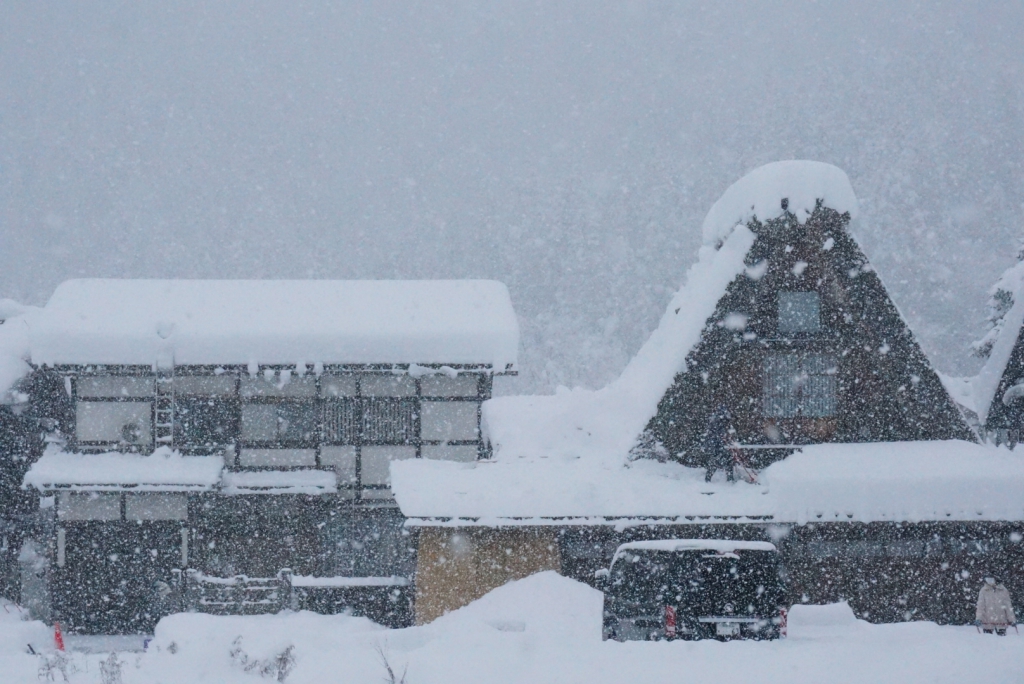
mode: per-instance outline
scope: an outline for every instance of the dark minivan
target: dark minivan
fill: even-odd
[[[621,545],[615,553],[610,569],[597,571],[596,576],[605,592],[603,638],[619,640],[701,639],[776,639],[784,635],[786,623],[785,590],[779,553],[772,543],[728,540],[677,539],[635,542]]]

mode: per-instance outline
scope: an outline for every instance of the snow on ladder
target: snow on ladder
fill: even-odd
[[[156,443],[161,445],[173,446],[174,390],[174,377],[173,368],[158,370],[156,384],[156,399],[154,431]]]

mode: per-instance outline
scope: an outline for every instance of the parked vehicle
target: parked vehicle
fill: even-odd
[[[786,621],[785,592],[779,553],[771,543],[727,540],[676,539],[627,543],[618,547],[610,568],[597,571],[596,575],[605,593],[603,634],[605,639],[626,640],[696,639],[775,639],[785,634]]]

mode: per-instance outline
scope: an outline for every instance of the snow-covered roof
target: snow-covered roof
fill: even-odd
[[[60,489],[98,491],[115,491],[129,489],[133,491],[210,491],[219,483],[224,460],[219,457],[183,456],[167,447],[160,447],[153,454],[146,456],[120,453],[84,454],[62,452],[52,445],[37,462],[32,465],[24,478],[23,485],[45,491]]]
[[[702,229],[705,245],[723,241],[736,225],[745,225],[755,217],[762,223],[779,217],[784,213],[781,200],[786,198],[788,210],[802,223],[812,214],[818,200],[822,200],[824,205],[842,214],[848,212],[855,219],[858,209],[858,202],[846,173],[834,166],[821,162],[801,160],[790,160],[770,163],[753,170],[729,187],[706,215]]]
[[[801,523],[811,521],[1024,520],[1024,453],[962,441],[915,442],[811,445],[762,471],[757,485],[744,482],[705,484],[703,470],[643,459],[624,467],[585,458],[507,459],[490,462],[458,463],[423,460],[396,461],[391,464],[392,489],[404,515],[421,520],[415,524],[504,524],[518,519],[578,521],[582,524],[591,519],[675,518],[680,522],[713,518]]]
[[[940,372],[936,372],[945,389],[952,399],[961,407],[966,410],[976,414],[974,389],[973,388],[973,377],[960,377],[950,376]]]
[[[699,343],[704,327],[730,284],[745,270],[745,259],[756,238],[744,223],[754,216],[764,221],[781,215],[781,198],[789,198],[788,209],[804,222],[820,198],[828,208],[856,215],[857,202],[845,172],[821,162],[785,161],[760,167],[732,185],[710,211],[704,223],[705,243],[698,253],[697,262],[688,270],[683,287],[671,299],[657,327],[617,380],[599,390],[560,388],[554,396],[501,396],[483,404],[483,429],[494,448],[497,459],[582,456],[620,466],[678,373],[684,369],[686,357]]]
[[[751,550],[758,551],[777,551],[776,547],[769,542],[716,539],[660,539],[632,542],[620,545],[615,552],[616,559],[623,551],[642,551],[675,552],[709,550],[718,553],[733,553],[737,551]]]
[[[449,281],[213,280],[140,280],[84,279],[62,282],[40,313],[26,315],[30,332],[31,360],[37,364],[205,364],[406,364],[480,364],[502,370],[516,361],[519,338],[518,326],[507,288],[499,282],[479,280]]]
[[[575,456],[582,454],[620,467],[633,443],[657,408],[658,403],[684,364],[687,355],[699,342],[704,327],[730,283],[744,270],[744,259],[754,240],[754,235],[743,226],[733,231],[719,250],[707,245],[700,250],[697,262],[688,271],[685,284],[671,300],[658,326],[618,378],[600,390],[560,388],[556,395],[499,397],[484,403],[483,427],[500,460],[542,455]]]
[[[0,403],[4,403],[8,398],[8,392],[16,382],[30,372],[31,368],[27,362],[30,355],[29,348],[29,329],[27,321],[21,315],[4,320],[0,325]]]

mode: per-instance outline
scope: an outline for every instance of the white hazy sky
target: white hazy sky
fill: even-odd
[[[981,332],[987,288],[1015,256],[1024,223],[1024,4],[1017,2],[698,3],[694,2],[350,2],[7,2],[0,16],[0,295],[41,305],[60,281],[70,277],[496,278],[508,283],[524,331],[523,374],[511,389],[548,392],[558,384],[600,386],[618,373],[649,333],[695,256],[703,214],[730,183],[762,162],[809,157],[846,169],[863,204],[856,234],[939,369],[966,374],[978,367],[965,348]]]

